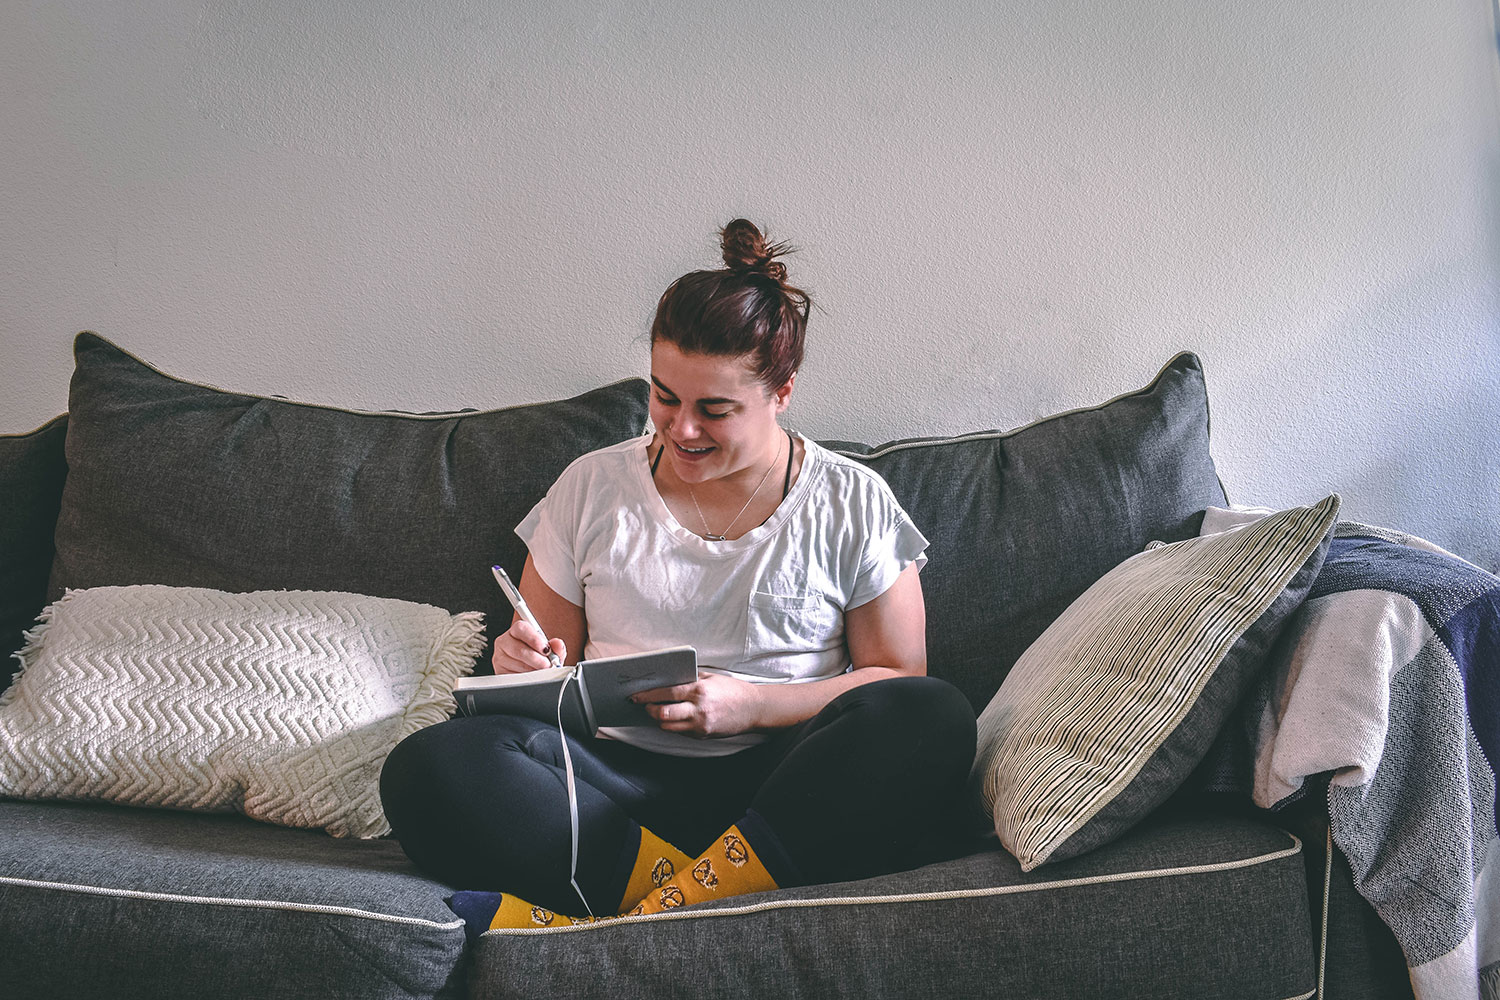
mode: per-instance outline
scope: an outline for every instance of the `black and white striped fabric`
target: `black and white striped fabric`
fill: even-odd
[[[1257,671],[1287,616],[1302,603],[1323,561],[1339,507],[1336,494],[1315,505],[1290,509],[1232,532],[1153,547],[1122,562],[1077,599],[1021,657],[979,719],[978,753],[971,781],[1002,842],[1027,872],[1046,862],[1075,856],[1117,837],[1159,805],[1189,776]]]

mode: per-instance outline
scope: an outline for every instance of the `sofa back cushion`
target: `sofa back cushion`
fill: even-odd
[[[632,378],[567,400],[486,411],[424,415],[360,412],[229,392],[167,376],[93,333],[76,339],[66,450],[69,471],[58,518],[49,600],[71,588],[152,583],[232,591],[275,590],[342,591],[408,600],[450,610],[486,612],[490,635],[508,625],[512,615],[488,568],[497,562],[518,575],[526,550],[512,529],[577,455],[641,433],[646,419],[646,381]]]
[[[5,690],[18,665],[12,655],[23,646],[22,632],[31,627],[47,602],[47,584],[53,557],[53,535],[67,469],[64,457],[67,417],[63,414],[30,433],[0,436],[0,692]]]
[[[1205,508],[1227,503],[1209,451],[1209,411],[1202,369],[1196,356],[1185,352],[1172,360],[1148,386],[1095,407],[1056,415],[1012,431],[896,441],[876,446],[831,441],[826,446],[862,461],[882,474],[931,547],[921,580],[927,605],[928,671],[955,684],[978,710],[987,704],[1020,654],[1085,590],[1116,565],[1154,540],[1174,542],[1196,535]]]

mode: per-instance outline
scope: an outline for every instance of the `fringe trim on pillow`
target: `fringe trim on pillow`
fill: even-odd
[[[11,655],[21,664],[13,675],[9,686],[0,695],[0,710],[9,705],[19,696],[20,682],[28,667],[40,657],[46,634],[56,609],[70,599],[75,590],[69,588],[60,599],[44,608],[38,617],[36,625],[22,633],[24,641],[22,648]]]
[[[456,680],[473,672],[477,658],[485,650],[484,613],[471,611],[452,615],[448,627],[436,637],[427,656],[427,668],[410,704],[403,715],[402,725],[397,737],[398,741],[422,728],[444,721],[452,716],[456,708],[452,693]]]

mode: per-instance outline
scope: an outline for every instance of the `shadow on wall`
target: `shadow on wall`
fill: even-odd
[[[1492,0],[1492,25],[1495,31],[1495,38],[1497,53],[1500,53],[1500,0]]]

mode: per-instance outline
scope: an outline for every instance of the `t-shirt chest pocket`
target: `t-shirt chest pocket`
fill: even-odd
[[[749,596],[745,654],[747,660],[778,653],[795,653],[826,649],[842,641],[842,619],[837,609],[822,593],[778,594],[754,591]]]

